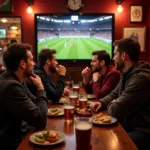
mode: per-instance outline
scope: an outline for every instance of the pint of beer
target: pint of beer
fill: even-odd
[[[82,117],[80,118],[81,117],[75,119],[75,123],[76,139],[76,149],[79,150],[92,150],[92,147],[90,143],[91,143],[91,139],[92,125],[92,119],[91,117],[87,118],[89,117]]]
[[[73,91],[72,90],[69,94],[69,96],[70,104],[74,106],[75,109],[77,106],[78,97],[78,93]]]
[[[73,122],[74,118],[74,106],[68,105],[69,106],[65,106],[64,109],[65,118],[65,122],[69,123]]]
[[[85,108],[86,110],[87,106],[87,94],[80,94],[79,97],[79,108],[81,109]]]
[[[72,86],[73,90],[74,91],[75,91],[79,93],[80,86],[78,85],[80,84],[73,84],[73,88]]]

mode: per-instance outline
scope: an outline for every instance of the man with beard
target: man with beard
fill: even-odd
[[[85,68],[82,72],[83,81],[85,88],[86,92],[90,94],[91,93],[93,93],[98,101],[99,98],[101,98],[108,94],[115,88],[119,81],[120,77],[120,72],[116,70],[113,66],[110,65],[110,57],[108,53],[106,51],[102,50],[97,50],[99,51],[94,51],[92,54],[92,60],[91,64],[92,70],[88,67]],[[92,78],[91,76],[92,74]]]
[[[122,78],[121,78],[119,83],[115,89],[108,95],[97,102],[91,104],[91,108],[92,110],[97,112],[100,108],[108,106],[107,107],[107,108],[109,115],[116,117],[122,124],[128,134],[140,150],[146,150],[148,146],[149,148],[150,146],[150,67],[149,63],[145,62],[138,62],[140,54],[140,46],[138,42],[133,40],[133,39],[128,38],[120,40],[114,42],[115,49],[114,50],[114,61],[117,68],[118,69],[120,69],[123,73]]]
[[[65,80],[66,68],[64,66],[60,65],[58,65],[58,63],[56,59],[56,52],[57,51],[48,49],[44,49],[39,53],[38,57],[39,65],[35,67],[35,71],[34,69],[35,74],[39,75],[41,79],[44,86],[44,88],[46,92],[47,98],[55,103],[56,102],[58,102],[61,97],[64,91],[65,94],[66,93],[69,91],[66,89],[65,88]],[[51,78],[51,73],[55,73],[57,71],[59,75],[59,79],[56,85]],[[35,95],[37,90],[34,86],[33,88],[33,84],[28,84],[28,87],[32,93],[33,94]]]
[[[35,75],[33,72],[34,65],[35,65],[31,51],[31,46],[27,44],[14,44],[7,48],[9,49],[4,53],[3,58],[6,67],[6,71],[0,75],[0,116],[1,120],[0,127],[0,150],[16,150],[18,145],[27,131],[27,123],[24,127],[22,123],[27,121],[28,125],[36,127],[40,129],[45,128],[47,121],[47,100],[43,85],[39,76]],[[31,94],[25,85],[24,82],[27,77],[31,78],[30,79],[38,89],[36,97]]]

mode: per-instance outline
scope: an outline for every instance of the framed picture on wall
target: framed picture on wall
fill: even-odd
[[[146,31],[146,27],[124,27],[123,32],[123,38],[131,38],[138,41],[141,47],[141,52],[145,52],[145,43]]]
[[[143,10],[142,6],[136,5],[131,5],[130,12],[130,22],[134,22],[137,23],[140,22],[138,23],[142,22],[143,16]]]
[[[0,12],[12,12],[12,1],[14,0],[0,0]]]

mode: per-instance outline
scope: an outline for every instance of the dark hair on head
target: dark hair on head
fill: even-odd
[[[118,51],[120,54],[120,55],[124,52],[128,54],[131,60],[131,61],[136,62],[139,60],[140,52],[140,44],[138,43],[139,42],[130,38],[124,38],[126,39],[116,40],[113,44],[113,46],[117,46],[118,47]]]
[[[16,39],[12,39],[10,42],[10,44],[17,43],[17,40]]]
[[[26,63],[28,59],[28,56],[26,50],[30,50],[31,52],[31,45],[27,44],[20,44],[14,43],[16,44],[10,44],[8,47],[7,51],[4,52],[3,56],[3,60],[5,65],[7,69],[8,70],[13,72],[17,70],[19,66],[19,63],[22,61],[20,60],[24,60]]]
[[[94,51],[93,50],[92,55],[98,55],[98,59],[99,61],[104,60],[105,61],[105,65],[108,66],[110,65],[110,55],[104,50],[96,50],[98,51]]]
[[[53,56],[53,54],[56,54],[56,50],[46,49],[42,49],[38,55],[38,58],[39,64],[42,68],[43,67],[48,59],[51,60]]]

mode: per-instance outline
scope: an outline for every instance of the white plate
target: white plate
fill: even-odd
[[[109,116],[111,117],[111,122],[107,123],[99,123],[96,121],[94,120],[96,119],[93,119],[93,123],[99,125],[109,125],[113,124],[117,122],[117,119],[113,117]]]
[[[49,114],[49,113],[46,115],[53,117],[57,117],[65,115],[64,114],[64,109],[60,109],[62,110],[62,112],[58,114],[54,114],[53,116],[53,114]],[[49,107],[48,112],[52,110],[50,109],[52,109],[54,108],[50,108]]]
[[[60,139],[59,137],[59,140],[53,143],[43,144],[45,143],[39,143],[35,141],[35,135],[41,134],[46,131],[41,131],[39,132],[33,133],[29,138],[29,140],[33,143],[37,145],[47,146],[48,145],[55,145],[60,143],[64,141],[65,140],[65,136],[62,132],[58,131],[57,131],[59,135]]]

